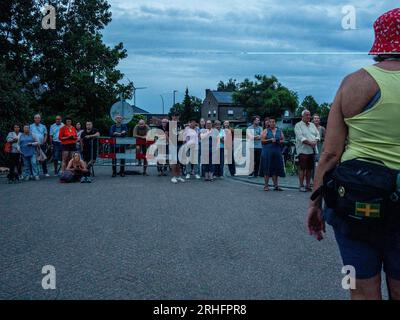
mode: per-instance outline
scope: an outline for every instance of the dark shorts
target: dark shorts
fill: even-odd
[[[389,230],[377,240],[372,243],[367,241],[350,238],[346,233],[346,226],[343,226],[343,222],[334,213],[332,209],[326,208],[324,211],[324,217],[327,223],[332,225],[335,232],[336,239],[344,265],[352,265],[355,269],[357,279],[368,279],[380,274],[383,269],[388,277],[396,280],[400,280],[400,228],[393,228]]]
[[[56,161],[61,161],[62,157],[62,147],[61,142],[54,142],[54,141],[52,142],[53,148],[53,160]]]
[[[315,164],[315,155],[313,154],[299,154],[298,159],[299,157],[299,166],[301,170],[311,170],[314,168]]]
[[[73,152],[77,151],[76,144],[65,144],[63,145],[62,146],[62,151],[65,152]]]

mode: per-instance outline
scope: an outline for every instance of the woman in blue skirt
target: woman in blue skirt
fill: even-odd
[[[260,171],[260,176],[264,176],[265,184],[264,191],[269,191],[269,178],[272,176],[275,191],[283,191],[278,184],[278,177],[285,177],[284,164],[282,154],[282,145],[284,142],[284,136],[282,130],[276,126],[276,120],[272,116],[269,120],[269,126],[262,132],[261,139],[263,145],[262,149]]]

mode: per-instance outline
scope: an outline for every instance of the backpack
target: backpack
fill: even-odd
[[[60,182],[63,183],[69,183],[73,182],[74,178],[74,175],[72,171],[67,170],[63,172],[60,178]]]

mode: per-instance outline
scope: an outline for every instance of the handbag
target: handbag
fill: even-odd
[[[11,153],[12,149],[12,143],[10,142],[6,142],[4,145],[3,151],[7,154],[7,153]]]
[[[397,177],[400,173],[400,171],[391,169],[385,166],[381,161],[365,158],[359,158],[346,161],[326,173],[323,179],[323,185],[312,194],[311,199],[315,200],[318,196],[322,195],[326,206],[334,210],[334,213],[339,216],[347,222],[349,226],[350,233],[357,238],[368,238],[371,233],[382,231],[389,221],[400,218],[400,193],[397,189],[396,184]]]
[[[40,147],[39,145],[37,148],[36,157],[37,155],[37,161],[42,162],[46,161],[47,157],[46,155]]]

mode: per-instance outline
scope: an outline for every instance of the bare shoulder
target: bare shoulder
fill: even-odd
[[[342,112],[345,117],[351,117],[356,115],[360,113],[368,104],[374,96],[378,91],[379,87],[375,80],[371,77],[367,71],[363,69],[361,69],[346,76],[343,80],[340,87],[339,92],[341,98],[341,102]]]

